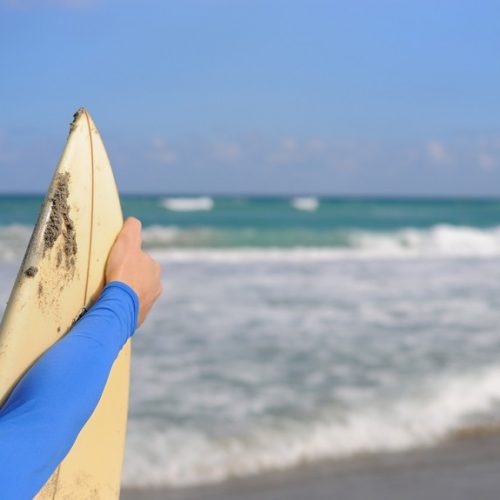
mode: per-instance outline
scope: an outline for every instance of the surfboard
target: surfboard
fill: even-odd
[[[0,325],[0,404],[8,395],[16,383],[39,356],[68,332],[74,322],[97,298],[104,284],[105,265],[110,250],[123,222],[119,197],[109,160],[99,133],[89,113],[83,107],[74,116],[67,141],[46,196]],[[130,340],[123,349],[114,364],[101,399],[95,411],[80,433],[72,449],[39,493],[36,499],[113,499],[119,496],[127,417],[130,367]]]

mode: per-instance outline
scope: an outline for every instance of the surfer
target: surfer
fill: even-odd
[[[0,495],[2,499],[30,499],[38,492],[70,450],[80,431],[92,414],[100,399],[113,363],[124,344],[145,319],[154,303],[162,291],[160,280],[160,265],[141,249],[141,224],[136,218],[128,218],[125,223],[110,253],[106,268],[106,285],[97,301],[63,338],[43,354],[24,375],[0,410]]]

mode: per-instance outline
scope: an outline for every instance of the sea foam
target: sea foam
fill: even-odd
[[[181,261],[202,260],[218,262],[273,261],[299,262],[306,261],[324,261],[350,259],[380,259],[491,258],[500,256],[500,227],[481,229],[469,227],[437,225],[428,229],[417,229],[411,228],[388,232],[353,230],[344,232],[338,243],[330,245],[303,245],[299,243],[286,247],[274,246],[262,247],[250,245],[246,246],[226,248],[217,247],[217,241],[222,239],[223,234],[214,229],[186,229],[178,232],[174,237],[168,240],[160,237],[161,232],[171,235],[171,229],[163,228],[145,229],[144,240],[159,259],[166,260]],[[231,237],[227,234],[226,241]]]
[[[454,433],[469,428],[471,418],[488,412],[500,402],[500,370],[495,368],[486,371],[436,380],[413,397],[403,397],[383,405],[355,408],[348,414],[340,417],[333,412],[308,421],[285,420],[278,426],[262,426],[242,435],[235,435],[217,439],[201,432],[189,431],[180,426],[161,431],[134,421],[130,422],[123,482],[128,487],[164,486],[179,487],[222,481],[232,477],[238,477],[287,468],[320,460],[348,457],[355,454],[397,451],[436,444]]]
[[[200,260],[220,262],[273,261],[299,262],[306,261],[323,261],[349,259],[401,259],[458,258],[490,258],[500,256],[500,226],[485,229],[463,226],[455,226],[440,224],[427,229],[410,228],[393,231],[372,231],[352,229],[332,231],[328,240],[322,232],[307,234],[307,246],[302,242],[300,236],[295,240],[291,237],[287,238],[286,245],[259,244],[258,231],[209,228],[209,227],[185,228],[157,225],[145,227],[143,231],[143,240],[145,248],[153,252],[160,260],[185,261]],[[33,227],[21,225],[0,226],[0,261],[16,261],[23,254]],[[281,237],[279,228],[270,235],[279,241]],[[248,235],[258,237],[249,240]]]
[[[165,208],[172,211],[184,212],[188,211],[210,211],[214,206],[214,202],[212,198],[208,197],[194,197],[190,198],[182,197],[175,197],[171,198],[166,198],[161,201],[161,205]]]
[[[24,254],[33,228],[25,225],[17,224],[13,224],[8,226],[0,226],[0,262],[20,262],[20,260]]]
[[[291,204],[295,209],[303,211],[316,211],[319,206],[319,200],[314,197],[296,197],[291,200]]]

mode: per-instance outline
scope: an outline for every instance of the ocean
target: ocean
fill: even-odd
[[[124,213],[140,217],[144,226],[144,245],[162,264],[165,291],[144,326],[135,334],[129,423],[123,481],[125,488],[178,487],[204,484],[327,460],[432,446],[467,435],[495,431],[500,422],[500,200],[434,199],[208,197],[124,196]],[[41,196],[4,196],[0,196],[0,304],[5,304],[39,210]]]

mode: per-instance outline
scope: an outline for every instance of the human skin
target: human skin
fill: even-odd
[[[107,285],[94,305],[73,326],[70,331],[51,347],[29,368],[0,409],[0,499],[5,500],[15,500],[34,497],[72,447],[80,431],[92,414],[101,397],[112,366],[121,349],[138,325],[143,322],[162,290],[160,279],[160,265],[141,249],[141,224],[136,218],[129,218],[125,222],[109,255],[106,272]]]
[[[139,312],[138,327],[143,323],[153,305],[163,291],[161,283],[161,265],[142,249],[141,223],[137,218],[129,217],[125,222],[111,250],[106,267],[106,282],[119,281],[124,282],[136,292],[139,300]]]

